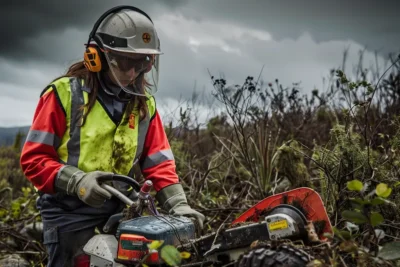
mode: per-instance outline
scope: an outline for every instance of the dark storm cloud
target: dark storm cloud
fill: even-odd
[[[127,4],[136,6],[143,9],[153,17],[171,11],[180,12],[185,16],[193,20],[204,20],[213,19],[246,26],[270,32],[277,41],[286,38],[296,39],[305,32],[309,32],[316,41],[343,40],[351,39],[373,50],[379,50],[384,53],[398,51],[400,47],[400,17],[398,13],[400,5],[400,0],[371,1],[355,0],[342,0],[332,1],[310,0],[305,1],[291,0],[274,1],[240,0],[212,0],[190,1],[181,0],[145,1],[127,1],[123,0],[111,1],[102,0],[90,1],[74,0],[62,1],[43,0],[45,1],[11,1],[1,4],[0,12],[3,39],[0,43],[0,56],[7,59],[52,61],[63,62],[67,59],[76,57],[77,48],[82,47],[93,24],[104,11],[116,5]]]
[[[77,45],[82,46],[87,41],[88,35],[96,20],[107,10],[117,5],[132,5],[142,9],[152,17],[157,4],[166,7],[173,7],[181,4],[181,1],[152,1],[148,0],[144,1],[129,1],[123,0],[111,1],[103,0],[89,1],[79,0],[57,1],[50,0],[30,1],[22,1],[14,0],[1,3],[0,6],[1,30],[2,36],[0,44],[0,57],[21,61],[32,60],[37,60],[44,61],[49,60],[53,61],[58,59],[61,62],[70,56],[74,57],[73,51],[75,50]],[[61,37],[66,37],[65,31],[76,29],[80,34],[63,39]],[[53,38],[45,38],[49,36]]]
[[[309,32],[316,42],[335,40],[353,40],[372,50],[378,50],[383,53],[400,51],[400,18],[399,14],[400,0],[369,1],[365,0],[309,0],[303,1],[293,0],[267,1],[249,0],[245,1],[239,0],[202,0],[200,1],[185,1],[177,8],[185,17],[193,19],[209,19],[225,21],[239,25],[245,25],[255,29],[264,30],[270,32],[275,40],[289,38],[296,39],[305,32]]]

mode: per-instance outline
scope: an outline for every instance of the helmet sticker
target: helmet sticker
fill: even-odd
[[[143,33],[142,38],[145,43],[149,43],[151,40],[151,35],[148,33]]]

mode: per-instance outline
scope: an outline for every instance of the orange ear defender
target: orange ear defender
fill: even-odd
[[[84,64],[87,69],[92,72],[100,72],[102,69],[102,62],[100,52],[99,54],[98,48],[94,47],[87,47],[84,54]]]

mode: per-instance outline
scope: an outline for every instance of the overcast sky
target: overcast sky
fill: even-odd
[[[323,89],[322,78],[327,76],[330,69],[341,66],[344,49],[349,48],[348,66],[357,62],[359,51],[365,48],[365,64],[369,65],[374,59],[374,51],[379,52],[379,62],[384,63],[389,52],[400,52],[400,0],[369,1],[365,0],[277,0],[273,1],[263,0],[195,0],[191,1],[179,0],[114,1],[98,0],[94,1],[76,0],[61,1],[47,0],[35,1],[1,0],[0,13],[1,20],[0,63],[0,127],[30,125],[41,90],[54,78],[64,73],[68,66],[82,58],[85,42],[94,23],[103,12],[116,5],[127,4],[139,7],[151,16],[157,28],[163,50],[159,88],[156,98],[161,113],[166,119],[179,104],[186,106],[183,100],[190,98],[194,88],[198,91],[212,92],[212,86],[208,71],[217,76],[224,74],[229,84],[240,83],[249,75],[257,77],[264,64],[262,78],[267,82],[279,79],[286,87],[295,82],[301,82],[304,94],[315,88]]]

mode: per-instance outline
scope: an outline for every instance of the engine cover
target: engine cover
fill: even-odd
[[[149,240],[163,240],[165,245],[172,245],[176,246],[182,242],[195,238],[195,226],[191,219],[181,216],[144,216],[121,222],[118,227],[116,234],[118,240],[122,234],[130,234],[142,236]]]
[[[266,215],[272,215],[271,210],[278,206],[287,204],[296,207],[303,214],[302,218],[307,220],[307,225],[309,221],[315,226],[317,234],[320,240],[326,240],[326,233],[333,235],[332,226],[325,208],[324,203],[319,194],[311,188],[301,187],[289,191],[267,197],[246,211],[232,222],[233,226],[239,223],[264,221]],[[284,229],[290,228],[288,218],[278,218],[274,216],[276,221],[281,221],[270,225],[269,230],[270,233],[280,231],[279,236],[286,236],[290,232]],[[286,212],[278,212],[284,214]],[[299,220],[295,219],[295,221],[303,221]],[[286,219],[287,225],[285,222]]]

